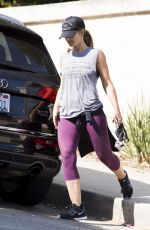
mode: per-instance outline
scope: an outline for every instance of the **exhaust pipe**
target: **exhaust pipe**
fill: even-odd
[[[43,170],[43,165],[40,163],[34,163],[34,164],[30,166],[28,170],[28,174],[32,176],[37,176],[41,174],[42,174]]]

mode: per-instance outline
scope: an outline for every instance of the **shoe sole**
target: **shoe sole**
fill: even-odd
[[[74,221],[86,220],[87,218],[87,216],[75,218],[69,219],[65,218],[61,218],[59,214],[57,217],[57,218],[67,220],[76,220]]]
[[[87,219],[87,216],[83,216],[85,217],[74,218],[72,219],[76,221],[85,220]]]

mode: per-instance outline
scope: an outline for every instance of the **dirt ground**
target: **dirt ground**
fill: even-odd
[[[139,162],[136,160],[138,159],[132,158],[129,156],[127,156],[124,152],[120,152],[118,153],[114,153],[120,158],[121,164],[122,166],[126,166],[136,168],[143,171],[149,171],[150,173],[150,164],[146,163],[148,162],[142,162],[140,165]],[[90,153],[84,157],[88,158],[91,158],[96,160],[99,161],[99,160],[95,152],[92,152]]]

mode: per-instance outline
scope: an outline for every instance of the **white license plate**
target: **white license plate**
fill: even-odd
[[[0,93],[0,112],[5,112],[9,113],[10,109],[10,94],[2,93]]]

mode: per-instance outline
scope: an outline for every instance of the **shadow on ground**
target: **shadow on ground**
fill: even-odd
[[[114,202],[115,198],[120,197],[120,187],[118,182],[113,174],[107,173],[91,169],[83,168],[79,167],[80,176],[81,180],[82,195],[82,199],[86,209],[89,216],[96,218],[100,220],[112,220],[113,216],[113,212]],[[150,184],[138,181],[137,181],[135,177],[135,180],[131,179],[131,182],[134,188],[133,198],[129,200],[122,200],[122,208],[124,216],[125,221],[128,223],[134,224],[134,207],[135,203],[143,203],[150,204]],[[43,203],[50,203],[56,207],[63,208],[70,203],[67,190],[65,184],[63,177],[62,172],[54,179],[54,181],[49,192],[45,198]],[[129,214],[126,213],[131,213]]]

